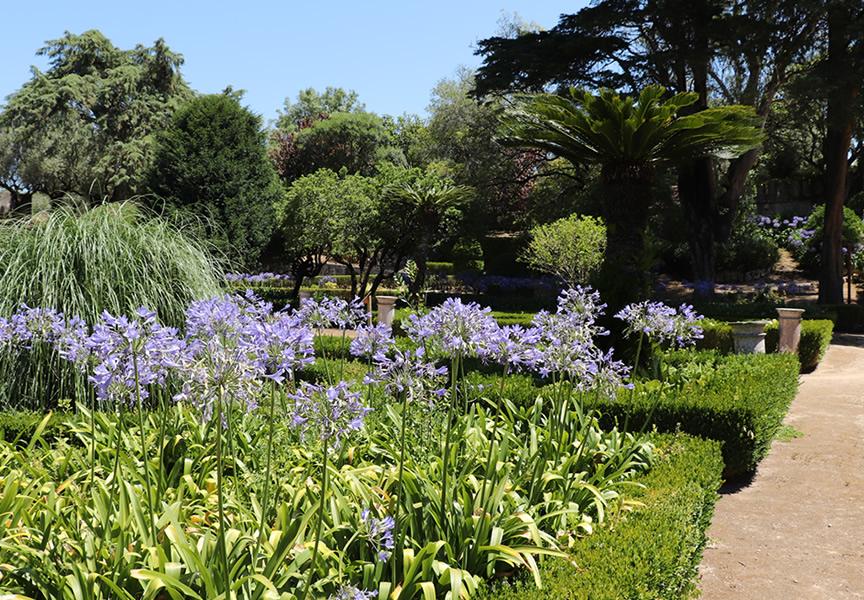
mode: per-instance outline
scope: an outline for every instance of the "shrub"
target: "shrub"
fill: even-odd
[[[170,325],[180,325],[190,300],[219,293],[222,276],[219,264],[212,258],[207,248],[167,221],[153,217],[131,202],[105,205],[81,212],[69,204],[28,219],[8,221],[0,224],[0,316],[10,315],[22,302],[32,306],[49,307],[80,317],[92,323],[104,309],[116,314],[128,314],[141,305],[156,310],[161,321]],[[46,349],[37,347],[33,351],[18,354],[0,353],[0,404],[35,407],[49,406],[74,389],[73,369]]]
[[[574,215],[531,229],[531,239],[521,256],[520,260],[535,270],[556,276],[569,287],[586,283],[599,269],[603,262],[606,248],[606,228],[601,219],[589,216]]]
[[[804,320],[802,324],[801,336],[799,345],[798,354],[802,372],[809,372],[815,369],[823,357],[832,339],[834,326],[831,320]],[[766,351],[776,353],[779,341],[779,327],[777,322],[772,322],[766,329]]]
[[[722,355],[712,351],[702,352],[682,351],[671,353],[664,359],[670,382],[661,393],[658,381],[637,382],[636,391],[620,390],[616,399],[610,400],[603,397],[587,396],[583,399],[587,407],[598,409],[602,426],[607,429],[626,424],[629,430],[652,429],[662,432],[679,431],[723,442],[723,454],[726,466],[725,476],[732,478],[752,472],[768,451],[776,430],[780,425],[797,390],[799,363],[795,356],[787,354],[741,355]],[[517,406],[531,405],[542,391],[527,376],[517,377],[509,376],[502,394]],[[500,397],[498,376],[475,374],[469,378],[475,396]]]
[[[608,600],[623,598],[673,599],[686,597],[694,591],[694,582],[706,540],[705,532],[712,516],[723,463],[718,443],[679,434],[660,436],[657,441],[657,461],[649,473],[637,480],[645,486],[634,498],[644,504],[631,513],[623,512],[594,534],[577,542],[567,559],[546,559],[541,568],[544,589],[537,589],[529,582],[492,586],[480,597],[501,600],[530,600],[542,598]]]
[[[803,320],[798,354],[802,372],[808,372],[813,370],[817,367],[829,345],[832,337],[834,326],[831,320]],[[726,354],[733,352],[734,348],[731,325],[727,322],[705,319],[702,323],[704,335],[703,339],[697,342],[697,348],[702,349],[714,349]],[[766,351],[770,353],[777,351],[779,339],[779,326],[776,320],[766,326]]]
[[[158,135],[154,169],[151,178],[153,191],[173,206],[205,217],[212,225],[207,233],[225,252],[245,266],[258,265],[264,247],[270,240],[274,222],[274,203],[283,195],[276,173],[267,156],[265,136],[261,129],[261,119],[241,105],[237,97],[229,94],[215,94],[196,97],[177,112],[171,125]]]
[[[726,476],[730,478],[754,472],[758,464],[767,453],[775,433],[780,425],[797,390],[799,363],[796,356],[785,354],[731,355],[718,358],[715,373],[705,381],[688,382],[671,390],[658,391],[654,382],[638,384],[634,394],[622,391],[615,400],[599,399],[597,406],[602,414],[601,422],[607,427],[628,422],[631,429],[654,428],[661,432],[681,431],[706,438],[722,441]]]

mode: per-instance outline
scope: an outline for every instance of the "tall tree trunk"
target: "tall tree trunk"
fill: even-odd
[[[716,249],[717,219],[718,215],[713,166],[711,158],[702,158],[680,168],[678,176],[678,193],[688,230],[687,231],[694,281],[708,283],[696,287],[697,293],[709,296],[713,294],[713,288],[716,277]]]
[[[861,83],[854,75],[855,69],[849,51],[852,32],[850,28],[851,15],[848,6],[843,2],[832,2],[828,10],[828,47],[827,72],[832,85],[829,91],[827,107],[827,126],[824,144],[825,176],[825,195],[826,201],[819,285],[819,303],[838,304],[843,302],[843,261],[841,252],[843,221],[843,211],[847,190],[848,160],[855,115],[854,110],[855,101],[860,93]]]
[[[628,303],[644,299],[650,291],[650,259],[646,256],[645,235],[648,219],[648,210],[653,198],[653,176],[646,168],[632,167],[629,173],[622,173],[628,168],[604,167],[603,181],[604,213],[607,229],[607,251],[599,279],[600,287],[608,307],[609,314],[613,314]]]

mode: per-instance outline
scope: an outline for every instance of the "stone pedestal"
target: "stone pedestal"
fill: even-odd
[[[386,296],[376,295],[376,299],[378,314],[378,323],[383,323],[391,327],[394,319],[396,309],[395,305],[398,298],[394,296]]]
[[[765,340],[766,336],[765,327],[768,321],[742,321],[740,322],[731,322],[735,353],[752,354],[765,354]]]
[[[300,290],[302,291],[299,291],[299,300],[302,304],[303,299],[309,299],[312,297],[311,293],[312,292]]]
[[[801,323],[804,309],[788,308],[777,308],[779,319],[779,335],[778,352],[793,353],[797,353],[801,334]]]

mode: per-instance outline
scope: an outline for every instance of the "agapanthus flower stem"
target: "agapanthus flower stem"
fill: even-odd
[[[223,475],[222,426],[223,393],[221,385],[216,395],[215,418],[213,424],[216,434],[217,489],[217,498],[219,522],[219,533],[218,544],[223,573],[223,583],[225,596],[229,598],[230,586],[230,576],[227,558],[226,523],[224,513]]]
[[[275,423],[276,383],[272,382],[270,386],[270,404],[268,414],[268,435],[266,457],[264,486],[258,535],[256,540],[255,549],[253,553],[253,561],[257,561],[258,552],[260,548],[261,540],[264,535],[264,527],[267,514],[269,510],[269,493],[271,474],[272,452]]]
[[[311,585],[313,573],[315,569],[320,540],[323,528],[323,524],[328,482],[328,443],[329,439],[325,437],[323,445],[323,456],[322,465],[323,473],[322,477],[321,496],[318,511],[318,519],[314,541],[313,550],[309,571],[299,600],[305,600]]]
[[[399,468],[397,478],[398,489],[395,501],[394,519],[395,537],[398,542],[400,539],[400,526],[399,521],[401,509],[403,488],[403,478],[405,459],[406,436],[408,404],[408,391],[402,391],[402,410],[401,419],[400,442]],[[401,551],[403,544],[399,543],[397,546],[400,557],[394,556],[392,562],[392,581],[394,588],[397,582],[397,564],[401,556]]]
[[[448,410],[442,461],[442,475],[441,504],[440,508],[442,521],[445,525],[445,529],[449,529],[449,518],[446,511],[447,505],[448,482],[450,450],[454,408],[457,401],[457,374],[459,370],[460,356],[456,354],[452,360],[451,369],[451,395]]]
[[[628,429],[630,416],[630,412],[632,408],[636,388],[635,381],[631,381],[632,385],[630,391],[630,395],[627,412],[626,412],[624,425],[622,431],[626,433]],[[634,363],[634,367],[632,373],[634,378],[638,367],[645,335],[644,332],[640,332],[639,338],[637,344],[637,348]]]
[[[154,546],[157,544],[156,529],[153,506],[154,499],[152,493],[150,472],[145,433],[145,422],[143,406],[141,395],[138,366],[137,353],[132,352],[135,381],[135,399],[137,407],[139,424],[139,432],[141,445],[142,459],[145,475],[145,487],[147,498],[147,504],[150,527],[152,539],[151,542]]]

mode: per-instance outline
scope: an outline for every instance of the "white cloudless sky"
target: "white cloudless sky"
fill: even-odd
[[[338,86],[356,90],[368,109],[383,114],[424,113],[433,87],[440,79],[453,76],[459,66],[477,67],[481,61],[473,53],[477,41],[496,33],[501,16],[518,13],[524,20],[552,28],[560,13],[575,12],[586,1],[510,0],[445,0],[418,2],[411,0],[333,0],[329,1],[197,0],[118,0],[36,1],[3,0],[2,15],[4,25],[0,34],[0,98],[4,98],[28,79],[31,64],[43,68],[46,62],[34,53],[47,40],[59,37],[66,31],[79,33],[89,29],[99,29],[120,48],[130,48],[139,43],[150,44],[160,36],[186,59],[182,72],[193,88],[204,93],[218,92],[229,85],[246,91],[245,103],[268,121],[274,119],[286,96],[294,98],[300,89]]]

